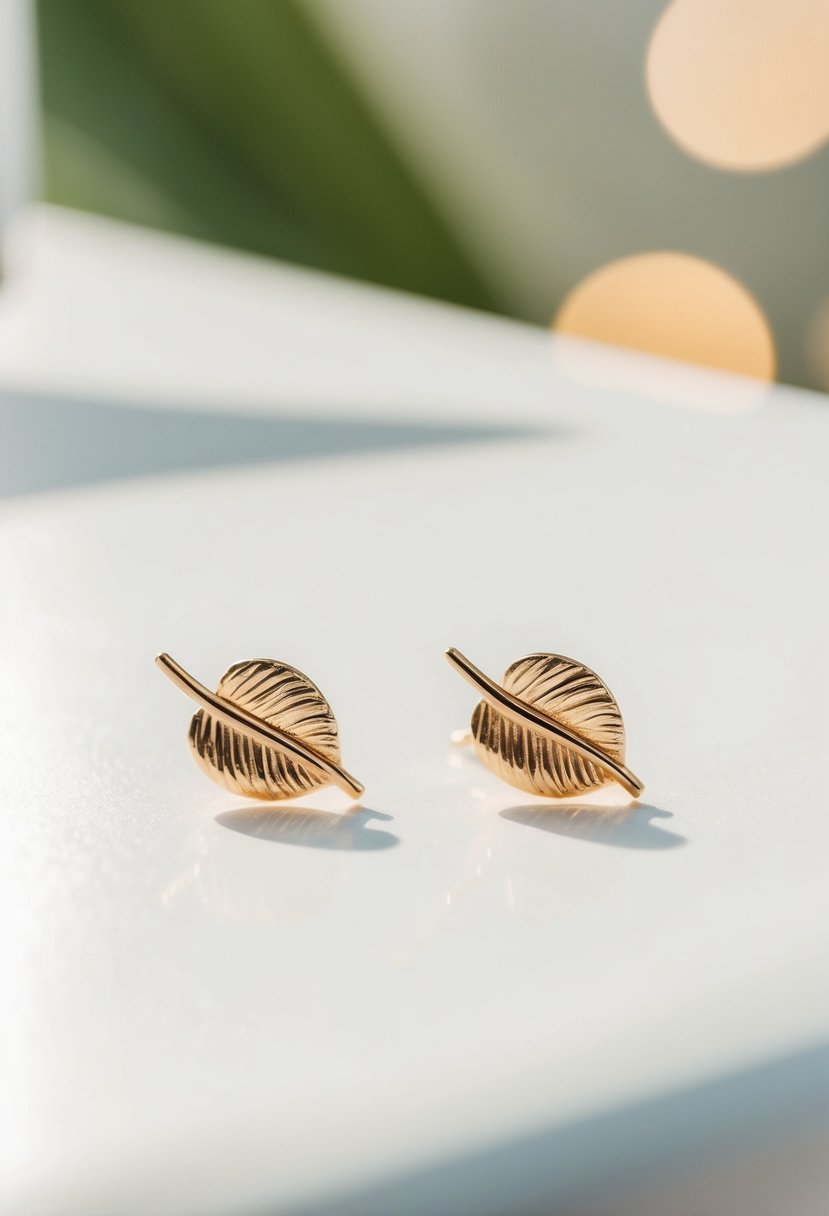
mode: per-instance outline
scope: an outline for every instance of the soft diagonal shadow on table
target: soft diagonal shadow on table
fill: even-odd
[[[499,812],[501,817],[512,822],[554,834],[630,849],[665,849],[678,847],[687,843],[687,838],[655,825],[652,821],[656,819],[671,819],[672,813],[648,804],[638,803],[622,808],[609,808],[587,803],[567,803],[559,805],[544,804],[510,807]]]
[[[526,427],[404,421],[302,415],[298,413],[262,414],[210,411],[25,394],[0,394],[0,427],[4,439],[0,451],[0,496],[11,496],[137,477],[209,468],[270,463],[417,447],[458,444],[527,436],[538,432]]]
[[[222,827],[264,841],[322,849],[354,851],[373,851],[391,848],[399,843],[399,837],[383,829],[368,829],[367,824],[372,820],[390,821],[393,816],[363,807],[353,808],[340,814],[307,807],[294,807],[283,809],[245,806],[218,814],[214,820]]]
[[[703,1080],[564,1124],[557,1124],[499,1143],[488,1144],[484,1152],[452,1155],[408,1174],[370,1183],[313,1206],[315,1216],[416,1216],[437,1212],[450,1216],[474,1212],[478,1216],[498,1216],[509,1211],[528,1216],[548,1216],[552,1213],[591,1212],[590,1195],[606,1198],[643,1182],[669,1178],[674,1169],[720,1162],[731,1147],[769,1143],[826,1126],[826,1095],[829,1084],[829,1045],[820,1044],[784,1058],[763,1060],[719,1078]],[[757,1210],[727,1206],[730,1213]]]

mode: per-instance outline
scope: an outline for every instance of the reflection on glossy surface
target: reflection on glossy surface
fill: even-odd
[[[318,915],[332,897],[341,882],[343,859],[335,854],[308,854],[315,864],[299,869],[295,866],[274,866],[274,855],[263,850],[254,850],[253,856],[243,857],[229,845],[227,836],[212,826],[193,836],[188,843],[186,864],[161,894],[161,906],[170,910],[176,905],[179,917],[192,907],[203,907],[220,920],[237,923],[294,924]]]
[[[506,916],[536,925],[548,926],[552,922],[590,904],[608,883],[606,869],[600,865],[592,868],[589,877],[573,875],[568,868],[557,866],[552,851],[556,842],[528,851],[519,836],[507,833],[494,807],[486,807],[488,820],[460,862],[457,876],[441,896],[419,913],[407,938],[402,942],[394,962],[399,967],[410,965],[412,960],[439,942],[450,924],[470,918],[488,917],[495,926]]]
[[[686,838],[653,822],[673,818],[672,813],[650,804],[627,800],[620,803],[620,790],[610,783],[577,801],[538,802],[499,809],[499,795],[491,789],[476,786],[466,793],[479,804],[482,828],[461,860],[457,876],[441,897],[420,913],[410,935],[401,945],[395,961],[397,966],[408,965],[442,936],[449,921],[467,917],[494,916],[496,921],[505,914],[534,925],[548,925],[559,917],[568,918],[578,909],[591,907],[600,892],[609,889],[620,870],[620,859],[611,848],[658,851],[677,848],[689,842]],[[562,849],[555,835],[612,847],[597,852],[587,871],[573,869],[568,861],[562,862]],[[511,825],[534,828],[551,836],[528,852],[522,833],[513,831]],[[449,753],[449,766],[455,769],[473,769],[475,758],[454,750]]]
[[[389,849],[400,841],[391,831],[366,829],[371,819],[390,821],[391,815],[356,806],[341,815],[305,805],[284,809],[246,805],[215,815],[214,824],[206,827],[188,840],[186,863],[161,894],[163,908],[195,901],[225,921],[248,922],[294,923],[317,915],[340,887],[345,875],[346,860],[339,852]],[[258,841],[305,846],[308,851],[302,858],[278,850],[260,849],[242,839],[243,835]],[[236,837],[229,837],[223,829],[229,829]]]
[[[662,849],[678,847],[688,842],[685,837],[655,825],[651,821],[655,819],[671,819],[673,814],[648,804],[636,803],[623,808],[612,808],[593,803],[584,802],[559,805],[524,805],[507,808],[499,812],[502,819],[543,831],[602,844],[631,849]]]
[[[216,823],[233,831],[265,841],[322,849],[347,850],[376,850],[390,848],[399,843],[399,837],[385,830],[367,830],[367,824],[373,819],[389,822],[393,816],[363,807],[354,807],[341,815],[308,807],[273,810],[260,807],[244,807],[224,812],[215,817]]]
[[[769,397],[770,387],[768,381],[740,375],[725,376],[705,367],[669,358],[654,358],[633,349],[558,333],[553,348],[553,360],[558,373],[575,383],[606,388],[618,393],[633,393],[664,404],[672,404],[704,413],[733,414],[756,409]]]

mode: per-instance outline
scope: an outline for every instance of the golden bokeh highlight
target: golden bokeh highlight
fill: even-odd
[[[646,55],[646,80],[651,103],[661,123],[684,150],[710,164],[730,170],[756,171],[776,168],[806,157],[829,138],[829,0],[672,0],[657,22]]]
[[[817,381],[825,391],[829,391],[829,297],[820,304],[816,311],[807,333],[807,355]]]
[[[615,261],[589,275],[568,295],[555,318],[554,327],[558,332],[761,379],[773,379],[775,369],[775,351],[771,330],[758,303],[737,281],[714,264],[678,252],[649,252]]]

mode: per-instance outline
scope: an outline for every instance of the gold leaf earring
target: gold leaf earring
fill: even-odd
[[[363,794],[365,787],[341,767],[337,722],[327,700],[310,679],[289,665],[271,660],[248,660],[233,665],[222,678],[214,695],[165,653],[156,657],[156,664],[173,683],[201,707],[192,719],[187,740],[193,757],[208,777],[235,794],[268,801],[296,798],[333,783],[355,799]]]
[[[509,665],[501,686],[486,676],[455,648],[445,651],[449,664],[483,696],[472,714],[471,729],[459,741],[472,741],[482,762],[504,781],[527,792],[541,796],[565,797],[591,790],[615,780],[637,799],[645,787],[625,765],[625,730],[618,703],[599,677],[585,665],[560,655],[541,653],[532,654]]]

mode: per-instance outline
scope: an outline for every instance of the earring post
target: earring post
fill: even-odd
[[[450,743],[454,746],[470,746],[474,741],[474,737],[470,728],[463,728],[454,731],[449,735]]]

